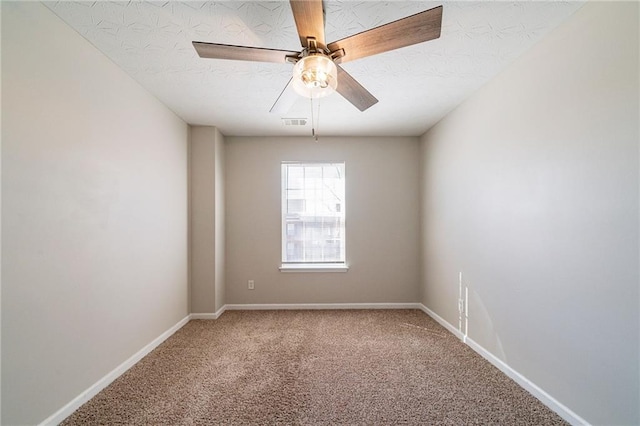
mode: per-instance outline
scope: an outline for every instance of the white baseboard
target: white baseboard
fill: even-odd
[[[71,401],[49,417],[40,423],[40,425],[56,425],[60,423],[81,406],[92,398],[130,368],[182,327],[190,320],[190,316],[188,315],[125,361],[98,381],[92,385]]]
[[[589,423],[567,407],[561,403],[541,388],[484,348],[468,336],[464,339],[464,335],[452,325],[424,305],[420,304],[420,309],[461,340],[462,340],[476,352],[509,377],[565,420],[573,425],[589,425]]]
[[[417,303],[303,303],[301,304],[229,304],[225,305],[225,310],[327,310],[350,309],[421,309],[421,304]]]
[[[459,339],[463,341],[464,335],[452,325],[445,320],[434,312],[421,303],[420,305],[420,309],[441,325],[457,337]]]
[[[189,319],[192,320],[214,320],[219,318],[224,312],[227,308],[227,305],[223,305],[219,310],[214,313],[194,313],[190,314]]]

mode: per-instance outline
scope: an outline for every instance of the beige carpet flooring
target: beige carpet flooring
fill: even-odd
[[[70,416],[63,424],[200,425],[210,424],[305,425],[389,425],[394,424],[433,425],[538,425],[565,424],[563,420],[426,315],[419,310],[339,310],[335,311],[228,311],[215,321],[191,321],[155,350]]]

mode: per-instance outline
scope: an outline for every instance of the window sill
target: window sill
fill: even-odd
[[[347,264],[283,264],[278,268],[282,272],[347,272],[349,268]]]

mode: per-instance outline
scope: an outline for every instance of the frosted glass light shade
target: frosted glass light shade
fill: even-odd
[[[334,62],[327,56],[320,54],[312,54],[301,59],[295,64],[293,74],[293,88],[299,94],[308,98],[317,98],[326,96],[334,92],[337,86],[337,68]]]

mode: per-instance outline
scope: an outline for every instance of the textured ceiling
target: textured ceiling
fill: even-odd
[[[256,63],[199,58],[191,44],[193,40],[199,41],[291,50],[301,50],[289,4],[285,1],[160,2],[73,2],[62,1],[44,3],[53,11],[189,124],[217,126],[225,135],[293,135],[310,134],[310,123],[303,127],[284,127],[280,116],[268,112],[289,79],[293,67],[289,64]],[[583,2],[528,2],[325,1],[327,43],[439,5],[444,5],[442,33],[439,39],[343,64],[344,68],[378,99],[379,103],[364,112],[358,110],[337,93],[321,100],[317,127],[320,135],[420,135],[582,6]],[[284,117],[311,119],[310,101],[301,97]]]

